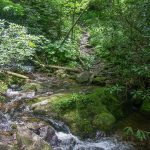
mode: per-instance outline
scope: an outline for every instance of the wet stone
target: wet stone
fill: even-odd
[[[10,124],[5,116],[1,111],[0,114],[0,131],[10,131],[11,129]]]
[[[53,146],[57,146],[59,142],[59,141],[57,137],[53,128],[46,126],[45,127],[41,127],[39,131],[39,136],[42,137],[42,138]]]
[[[41,138],[36,134],[27,128],[28,127],[23,126],[19,126],[18,124],[17,128],[18,132],[17,134],[17,138],[19,143],[18,143],[20,146],[26,148],[23,150],[52,150],[50,145]]]

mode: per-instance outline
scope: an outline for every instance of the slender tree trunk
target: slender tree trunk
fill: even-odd
[[[65,37],[61,43],[59,48],[63,45],[69,36],[71,32],[74,28],[84,13],[86,9],[84,9],[80,14],[79,16],[74,23],[70,29]]]
[[[74,25],[75,19],[76,7],[76,0],[74,0],[74,5],[72,17],[72,27]],[[74,29],[72,29],[72,31],[71,38],[73,42],[74,39]]]

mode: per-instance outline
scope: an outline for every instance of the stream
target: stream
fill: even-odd
[[[66,83],[68,81],[63,81],[63,83],[56,83],[57,79],[55,78],[46,78],[38,75],[38,76],[34,75],[35,79],[31,82],[39,82],[43,84],[45,82],[45,86],[49,84],[53,85],[49,89],[45,88],[42,92],[37,93],[34,91],[25,92],[21,90],[17,87],[18,88],[12,88],[8,89],[6,94],[9,98],[6,103],[2,108],[0,112],[0,150],[1,149],[11,150],[11,148],[4,148],[1,144],[12,145],[17,143],[16,134],[21,132],[20,138],[26,136],[30,139],[35,140],[35,137],[41,141],[45,141],[50,144],[53,150],[130,150],[134,149],[131,143],[127,142],[121,140],[119,136],[115,135],[103,136],[101,132],[97,132],[96,138],[92,139],[88,139],[82,140],[78,137],[72,134],[69,128],[65,123],[43,115],[43,116],[34,115],[32,109],[26,105],[25,101],[29,101],[34,98],[42,95],[50,95],[61,92],[67,89],[69,91],[70,89]],[[15,126],[17,126],[18,133],[16,133],[17,131],[13,131]],[[29,148],[25,148],[24,145],[19,149],[25,150]],[[27,135],[27,132],[32,133]],[[81,87],[82,91],[84,89]],[[30,148],[33,150],[35,148]],[[41,150],[44,148],[39,148]],[[7,133],[11,133],[10,135]],[[65,84],[65,88],[64,87]]]

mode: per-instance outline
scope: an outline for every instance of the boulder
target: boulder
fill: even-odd
[[[88,72],[89,71],[85,71],[77,75],[76,79],[78,83],[84,83],[89,82],[91,77],[92,73]]]
[[[18,124],[17,129],[18,130],[17,137],[19,147],[25,150],[52,150],[51,146],[40,137],[26,127],[24,126],[19,126]]]
[[[45,122],[40,120],[41,119],[36,119],[33,117],[26,117],[27,118],[24,118],[25,123],[26,121],[26,127],[38,135],[45,141],[49,143],[50,143],[51,146],[57,146],[59,141],[56,135],[54,128]]]
[[[38,99],[34,99],[28,102],[28,103],[30,107],[34,112],[34,114],[45,115],[51,116],[55,115],[56,112],[52,109],[54,109],[53,107],[54,103],[60,100],[60,99],[64,99],[70,96],[72,94],[64,93],[57,93],[59,94],[54,94],[50,96],[37,98]]]
[[[57,135],[56,137],[55,131],[52,127],[46,126],[42,127],[39,129],[39,136],[41,137],[46,141],[52,145],[50,146],[57,146],[59,141]]]
[[[26,84],[22,86],[22,90],[26,92],[30,91],[34,91],[39,92],[39,93],[43,91],[43,88],[41,84],[39,83],[26,83]]]

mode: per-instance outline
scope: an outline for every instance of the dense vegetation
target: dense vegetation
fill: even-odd
[[[70,122],[75,122],[75,127],[79,130],[76,132],[83,132],[83,134],[91,134],[100,128],[102,130],[106,131],[113,127],[114,123],[136,110],[144,115],[150,115],[150,28],[150,5],[149,0],[0,0],[0,75],[0,94],[5,92],[9,83],[7,81],[9,77],[4,75],[4,70],[11,70],[12,65],[32,65],[39,71],[45,72],[48,74],[56,71],[47,67],[48,66],[55,65],[63,67],[88,71],[91,73],[90,70],[94,60],[103,62],[105,67],[103,69],[99,68],[103,72],[100,77],[97,77],[96,83],[100,79],[108,82],[103,84],[100,90],[96,90],[88,94],[83,95],[77,94],[70,98],[63,99],[53,104],[56,112],[57,112],[59,117],[65,119],[65,116],[71,113],[75,116]],[[94,54],[90,55],[81,55],[80,45],[80,41],[83,32],[87,31],[90,35],[89,40],[90,45],[88,45],[93,50]],[[142,140],[147,138],[144,133],[149,134],[147,131],[141,131],[142,135],[137,138]],[[125,129],[127,133],[132,131],[130,127]],[[91,76],[90,79],[89,83],[94,83]],[[127,105],[130,111],[126,110],[125,109]]]

